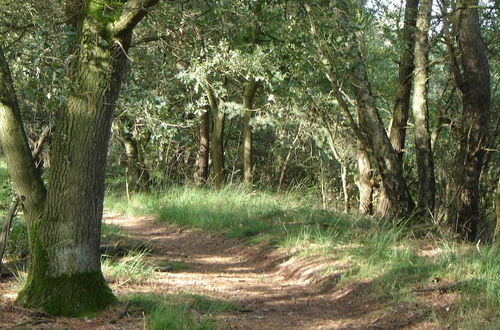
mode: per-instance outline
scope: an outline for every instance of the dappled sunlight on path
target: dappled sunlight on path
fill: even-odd
[[[309,260],[301,267],[290,267],[290,262],[284,251],[248,245],[242,240],[225,238],[221,235],[194,230],[181,229],[165,223],[157,224],[152,217],[124,217],[114,214],[107,214],[104,219],[106,223],[120,226],[135,239],[151,245],[151,258],[157,261],[181,263],[186,266],[183,270],[161,272],[150,282],[150,287],[142,285],[121,287],[116,290],[123,292],[152,292],[164,294],[185,293],[195,293],[235,303],[239,307],[238,311],[227,312],[218,316],[218,327],[225,329],[330,329],[396,328],[433,329],[432,324],[422,322],[424,315],[412,312],[412,306],[399,306],[397,311],[385,304],[383,300],[368,297],[372,283],[356,283],[336,288],[336,278],[324,280],[303,275],[322,269],[319,261],[315,263]]]

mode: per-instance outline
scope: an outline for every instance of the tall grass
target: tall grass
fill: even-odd
[[[175,188],[156,195],[135,195],[129,203],[119,198],[108,198],[106,207],[126,213],[154,214],[160,222],[167,222],[178,225],[222,232],[231,237],[247,237],[248,241],[254,242],[265,236],[268,242],[288,250],[292,254],[304,256],[319,256],[335,259],[352,267],[343,274],[342,282],[365,280],[373,281],[374,294],[382,294],[396,301],[401,293],[412,292],[415,288],[432,286],[436,280],[448,283],[467,280],[466,284],[457,289],[461,299],[457,308],[461,313],[457,318],[468,319],[464,316],[481,306],[481,313],[475,313],[476,317],[494,318],[500,308],[500,262],[498,249],[486,245],[478,249],[474,246],[448,241],[444,239],[417,240],[409,220],[395,224],[322,209],[309,196],[296,193],[288,193],[279,198],[268,192],[248,192],[241,188],[227,187],[219,191],[191,188]],[[424,245],[432,248],[433,253],[424,255],[421,250]],[[332,265],[328,271],[336,271]]]

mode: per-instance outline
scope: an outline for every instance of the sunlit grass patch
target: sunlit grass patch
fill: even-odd
[[[423,229],[412,224],[410,219],[396,224],[323,209],[306,197],[295,194],[285,194],[277,198],[274,194],[266,192],[250,192],[237,187],[227,187],[218,191],[185,187],[177,187],[163,193],[154,195],[136,195],[125,207],[117,201],[108,205],[137,212],[156,215],[156,219],[185,227],[192,227],[210,231],[221,232],[230,237],[245,238],[248,243],[260,243],[285,249],[291,255],[311,259],[332,260],[332,267],[325,267],[325,277],[332,273],[339,274],[338,285],[360,282],[371,282],[370,296],[381,297],[396,306],[401,300],[426,299],[418,292],[418,288],[427,288],[467,280],[465,284],[452,288],[458,298],[452,312],[446,314],[454,318],[453,325],[470,322],[466,316],[473,315],[473,319],[483,318],[494,321],[500,306],[500,265],[499,251],[487,245],[478,247],[454,242],[441,238],[418,240]],[[443,326],[448,323],[439,316]],[[477,313],[477,306],[481,306],[481,312]],[[428,246],[434,247],[429,254]]]
[[[118,259],[103,257],[101,265],[102,271],[105,277],[108,282],[131,283],[144,283],[151,279],[154,273],[154,267],[144,260],[148,253],[147,251],[131,251],[125,256]]]
[[[124,298],[131,301],[131,305],[143,311],[147,314],[147,327],[154,330],[167,329],[216,329],[214,317],[223,312],[238,308],[232,303],[192,294],[161,295],[153,294],[135,294]]]

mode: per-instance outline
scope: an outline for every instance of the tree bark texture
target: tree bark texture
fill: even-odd
[[[253,140],[252,142],[253,134],[253,130],[250,122],[253,115],[253,101],[257,88],[257,83],[254,78],[250,78],[250,80],[245,86],[243,96],[244,117],[243,118],[243,161],[244,183],[246,185],[251,185],[253,182]]]
[[[356,56],[354,66],[351,70],[352,84],[356,99],[359,122],[359,126],[365,136],[368,144],[367,149],[371,151],[381,178],[382,184],[387,196],[387,203],[383,204],[379,203],[377,207],[377,212],[382,216],[406,216],[412,211],[414,206],[413,201],[409,193],[403,173],[401,164],[398,160],[395,152],[385,131],[382,121],[379,116],[372,93],[367,72],[361,53],[360,46],[356,50]]]
[[[145,166],[138,140],[133,132],[134,126],[132,121],[127,121],[127,126],[126,130],[120,130],[120,139],[124,147],[127,160],[127,164],[126,173],[128,182],[131,184],[131,191],[136,192],[148,192],[149,190],[150,180],[149,173]]]
[[[461,56],[462,71],[459,75],[455,67],[451,69],[455,71],[455,81],[461,92],[463,112],[460,133],[460,145],[455,161],[455,172],[453,176],[452,191],[457,192],[457,198],[449,209],[448,218],[456,232],[463,238],[473,242],[476,238],[478,225],[480,221],[479,202],[480,198],[479,189],[479,178],[483,164],[485,138],[487,133],[487,122],[490,109],[491,96],[490,91],[490,77],[489,66],[486,54],[486,48],[481,36],[477,5],[478,7],[478,0],[464,0],[457,3],[458,12],[456,21],[458,45]]]
[[[100,266],[100,231],[103,207],[104,187],[104,171],[113,114],[127,60],[126,52],[130,44],[132,30],[158,0],[132,0],[125,2],[106,1],[100,2],[74,0],[67,2],[67,15],[75,30],[71,72],[71,84],[66,108],[59,112],[51,150],[52,154],[52,166],[49,175],[49,188],[46,194],[42,181],[36,174],[24,133],[17,105],[11,102],[14,94],[9,81],[6,90],[2,84],[1,132],[8,127],[9,136],[0,136],[3,145],[7,145],[8,165],[13,174],[12,178],[17,193],[22,196],[23,204],[29,223],[30,260],[27,283],[18,296],[17,303],[25,307],[38,309],[54,315],[80,315],[100,310],[116,300],[103,277]],[[122,13],[113,19],[108,12],[109,8]],[[5,75],[3,55],[1,56],[2,75]],[[4,108],[4,94],[11,98]],[[23,173],[16,173],[19,168],[23,169]]]
[[[200,116],[199,139],[199,147],[197,157],[197,165],[194,177],[195,183],[196,186],[200,187],[205,185],[208,179],[209,170],[210,134],[209,127],[210,129],[210,111],[206,108],[204,113]]]
[[[223,137],[224,135],[225,113],[219,109],[216,98],[212,90],[208,87],[206,92],[211,110],[212,124],[211,144],[210,147],[212,162],[211,170],[213,183],[215,188],[219,189],[223,186],[225,177],[224,176],[224,141]]]
[[[400,59],[398,79],[395,101],[389,135],[393,147],[396,153],[398,159],[402,164],[405,144],[407,125],[410,103],[410,98],[412,87],[412,78],[414,67],[414,56],[415,34],[416,22],[419,0],[406,0],[403,32],[402,36],[403,40],[403,48]]]
[[[359,177],[357,182],[359,193],[359,210],[361,214],[366,215],[373,215],[373,201],[372,168],[370,159],[369,154],[364,148],[361,143],[358,142],[357,163],[358,167],[358,171]]]
[[[412,109],[414,121],[414,128],[418,182],[418,198],[417,205],[419,210],[424,214],[433,213],[435,201],[435,182],[434,165],[429,128],[428,95],[428,36],[432,4],[432,0],[421,0],[417,20],[417,27],[415,47],[415,73]]]
[[[398,160],[403,167],[403,158],[405,146],[410,103],[410,99],[412,88],[414,65],[414,58],[415,38],[416,22],[419,0],[406,0],[405,6],[404,23],[402,36],[403,40],[403,48],[400,58],[398,80],[393,111],[389,131],[389,138],[394,149]],[[378,200],[380,205],[388,205],[388,197],[385,189],[381,188]]]

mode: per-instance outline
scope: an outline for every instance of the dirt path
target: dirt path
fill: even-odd
[[[342,285],[336,285],[342,271],[342,265],[334,264],[335,260],[288,259],[283,251],[272,249],[265,250],[236,239],[227,239],[220,235],[194,230],[181,230],[167,224],[157,224],[152,217],[139,217],[131,218],[107,213],[104,219],[106,223],[116,225],[129,233],[132,239],[151,245],[153,249],[149,257],[155,264],[179,261],[190,267],[184,270],[157,272],[155,277],[145,284],[110,283],[117,296],[133,293],[149,293],[164,294],[187,293],[198,294],[234,303],[239,307],[237,311],[223,313],[217,317],[217,326],[221,329],[422,329],[439,329],[436,325],[427,321],[431,310],[444,309],[447,300],[437,293],[431,293],[424,304],[418,302],[389,305],[383,298],[375,299],[370,293],[372,287],[370,282]],[[13,304],[16,294],[15,279],[0,278],[0,329],[144,329],[146,322],[144,316],[126,316],[113,323],[123,306],[116,306],[92,318],[55,318],[18,307]],[[324,278],[324,269],[333,263],[340,273]]]
[[[226,239],[219,235],[193,230],[183,231],[165,224],[155,224],[153,218],[125,218],[114,215],[106,215],[105,222],[120,226],[138,240],[152,244],[153,248],[152,257],[172,261],[181,261],[190,265],[188,270],[161,273],[154,283],[155,291],[163,293],[187,292],[200,294],[236,303],[241,311],[222,314],[218,319],[218,327],[225,329],[359,329],[371,328],[376,329],[413,328],[429,329],[434,327],[429,323],[421,323],[425,313],[412,306],[399,305],[396,311],[386,306],[383,301],[370,300],[367,295],[371,288],[370,283],[361,283],[340,288],[335,288],[335,278],[325,279],[314,279],[314,270],[322,266],[320,261],[304,263],[299,260],[283,263],[286,259],[285,254],[275,250],[264,250],[250,246],[239,240]]]

